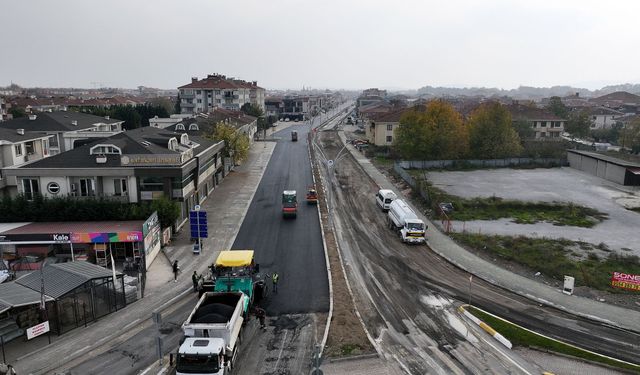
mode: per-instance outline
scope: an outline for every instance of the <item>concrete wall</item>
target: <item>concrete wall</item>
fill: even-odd
[[[569,152],[568,157],[570,167],[583,171],[609,181],[622,185],[624,185],[625,180],[626,168],[612,163],[594,158],[589,156],[577,154]]]

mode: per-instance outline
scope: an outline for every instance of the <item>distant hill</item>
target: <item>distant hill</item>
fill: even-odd
[[[619,91],[625,91],[634,94],[640,94],[640,84],[623,84],[607,86],[601,89],[593,91],[583,88],[577,88],[569,86],[537,87],[521,86],[516,89],[506,90],[495,88],[478,87],[464,88],[437,87],[427,86],[418,89],[415,94],[419,96],[430,97],[456,96],[483,97],[509,97],[522,100],[526,99],[537,100],[554,96],[565,96],[574,95],[578,93],[580,97],[596,97]]]

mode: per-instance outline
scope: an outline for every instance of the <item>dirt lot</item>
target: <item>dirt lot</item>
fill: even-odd
[[[575,295],[597,300],[606,303],[640,311],[640,293],[612,293],[598,290],[587,287],[577,287],[574,291]],[[562,288],[562,281],[546,277],[542,274],[536,276],[536,273],[541,270],[534,270],[518,264],[495,256],[481,249],[471,249],[467,247],[467,250],[484,259],[492,262],[507,270],[528,278],[554,287],[560,289]],[[377,163],[372,160],[378,169],[384,174],[408,197],[412,197],[414,202],[419,201],[412,193],[411,189],[393,170],[393,165]],[[640,216],[640,214],[629,211],[621,215],[631,214]],[[440,224],[439,220],[434,220],[434,223]],[[541,231],[536,234],[545,235]],[[423,204],[423,210],[428,209]],[[634,235],[638,234],[637,230]]]

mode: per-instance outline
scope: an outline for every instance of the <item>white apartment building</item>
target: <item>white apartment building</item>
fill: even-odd
[[[220,108],[234,110],[238,110],[245,104],[250,103],[259,107],[265,110],[265,90],[257,85],[257,81],[249,82],[243,80],[228,78],[223,75],[214,74],[200,80],[196,77],[192,77],[192,83],[179,87],[181,113],[186,114],[207,113],[216,108]]]

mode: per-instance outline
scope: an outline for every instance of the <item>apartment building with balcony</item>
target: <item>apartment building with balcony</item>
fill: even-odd
[[[4,172],[5,168],[16,166],[20,166],[33,161],[42,159],[50,156],[49,145],[49,139],[53,136],[33,133],[25,133],[23,129],[12,130],[0,128],[0,197],[17,195],[17,182],[15,177],[9,176]]]
[[[17,187],[13,194],[22,194],[29,200],[39,194],[47,197],[70,196],[82,199],[99,197],[130,202],[148,201],[165,197],[181,203],[181,218],[175,223],[178,228],[187,221],[189,210],[206,199],[220,181],[215,175],[224,168],[221,153],[225,142],[217,142],[189,134],[151,127],[144,127],[119,133],[107,138],[97,140],[57,155],[23,165],[6,168],[5,174],[16,179]]]
[[[9,103],[2,97],[0,97],[0,122],[3,121],[8,120],[12,118],[12,115],[8,112],[11,107],[10,103]]]
[[[192,83],[178,87],[180,97],[181,113],[186,114],[206,113],[216,108],[220,108],[234,110],[239,110],[245,104],[250,103],[259,107],[264,110],[265,108],[265,90],[257,85],[257,81],[249,82],[242,80],[227,77],[223,75],[214,74],[200,80],[196,77],[192,77]]]

